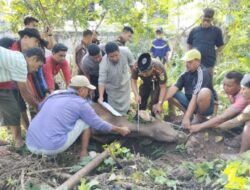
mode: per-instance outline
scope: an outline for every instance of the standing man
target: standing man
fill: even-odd
[[[182,122],[182,126],[185,128],[190,128],[190,119],[194,113],[194,119],[192,123],[198,123],[204,120],[206,116],[212,115],[214,110],[214,102],[217,98],[216,93],[213,88],[212,83],[212,79],[210,74],[208,70],[200,67],[201,54],[197,49],[193,49],[188,51],[185,55],[183,59],[186,64],[187,71],[181,74],[175,85],[171,87],[168,91],[166,96],[166,100],[169,100],[175,104],[179,108],[184,112],[184,116]],[[185,93],[180,92],[184,87]]]
[[[13,51],[0,47],[0,82],[14,81],[17,82],[18,89],[19,89],[23,98],[32,106],[37,107],[38,103],[35,98],[28,92],[27,85],[27,74],[36,71],[45,62],[45,58],[43,53],[41,49],[37,48],[33,48],[29,49],[23,53]],[[21,147],[24,143],[21,136],[20,117],[20,108],[17,101],[14,96],[11,88],[0,88],[0,114],[3,120],[2,126],[8,126],[11,130],[13,134],[15,145],[17,147]]]
[[[110,42],[105,45],[106,54],[103,58],[101,63],[100,63],[98,84],[99,82],[99,97],[98,102],[100,103],[104,101],[104,91],[106,90],[108,97],[108,102],[112,107],[123,115],[127,114],[130,107],[130,81],[129,66],[131,68],[134,63],[133,55],[130,50],[126,47],[119,47],[115,42]]]
[[[150,108],[153,115],[155,114],[153,113],[161,113],[163,110],[162,106],[163,104],[166,92],[166,86],[167,76],[164,67],[160,61],[156,59],[151,59],[150,54],[148,53],[143,53],[145,54],[141,54],[138,60],[136,69],[132,70],[131,83],[133,92],[135,96],[136,103],[139,104],[139,109],[142,110],[146,110],[149,97],[151,96]],[[138,76],[142,79],[142,83],[139,88],[139,92],[138,94],[137,82]]]
[[[80,152],[80,157],[87,156],[88,154],[88,145],[91,133],[91,128],[106,132],[116,132],[124,136],[130,133],[130,130],[126,127],[122,127],[112,126],[111,124],[104,121],[98,116],[85,98],[88,96],[89,90],[94,90],[95,86],[91,85],[86,77],[77,75],[72,78],[69,89],[62,91],[58,91],[48,97],[41,103],[39,112],[32,121],[29,127],[26,140],[26,145],[31,152],[38,154],[55,155],[64,151],[70,147],[75,142],[80,135],[81,137],[81,142],[82,146]]]
[[[212,25],[213,18],[214,14],[214,10],[210,8],[206,8],[203,12],[202,21],[201,25],[192,29],[189,35],[187,40],[188,48],[190,49],[195,48],[199,50],[201,54],[201,65],[204,67],[208,68],[211,75],[213,75],[213,71],[216,61],[216,57],[219,52],[221,52],[224,44],[222,34],[222,32],[220,28]]]
[[[98,83],[99,73],[99,67],[100,63],[102,60],[102,54],[101,50],[98,45],[94,44],[90,44],[87,48],[88,49],[88,53],[83,57],[81,64],[81,70],[84,75],[90,80],[91,84],[93,84],[96,88],[93,99],[94,102],[98,102],[97,101],[99,97]],[[104,96],[104,101],[107,101],[107,96],[105,91]],[[91,96],[93,95],[91,94],[90,94]]]
[[[123,29],[122,33],[120,35],[116,40],[115,42],[116,42],[118,46],[125,46],[126,42],[130,40],[132,37],[134,33],[133,29],[131,27],[127,26],[126,25]]]
[[[65,85],[67,88],[69,84],[71,79],[71,73],[69,64],[65,58],[68,48],[63,44],[59,43],[55,45],[52,50],[52,55],[46,58],[46,64],[43,65],[43,69],[46,81],[48,86],[48,90],[51,92],[52,92],[55,90],[55,86],[58,84],[55,83],[54,76],[58,74],[60,71],[61,70],[63,74],[64,78]]]
[[[152,42],[152,46],[150,50],[151,56],[155,58],[157,58],[164,64],[168,62],[169,52],[171,51],[169,46],[166,40],[162,38],[164,33],[162,27],[161,27],[156,30],[156,39]]]
[[[88,30],[83,31],[83,38],[80,45],[77,46],[75,50],[75,59],[78,69],[78,74],[83,74],[80,69],[80,67],[81,61],[84,56],[87,52],[87,46],[92,43],[93,32],[91,30],[87,29]]]
[[[52,31],[50,27],[46,26],[45,31],[40,33],[41,37],[43,41],[43,43],[41,43],[41,46],[44,50],[44,46],[45,47],[50,50],[51,49],[52,49],[54,45],[54,41]],[[25,28],[33,28],[37,29],[38,27],[39,20],[29,15],[24,18],[24,24]]]

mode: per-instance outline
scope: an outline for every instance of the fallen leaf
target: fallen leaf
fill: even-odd
[[[222,141],[223,140],[223,136],[215,136],[215,142],[217,143]]]

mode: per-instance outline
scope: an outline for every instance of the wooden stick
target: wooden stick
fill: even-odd
[[[98,166],[102,161],[110,155],[110,153],[108,149],[107,149],[104,151],[99,155],[95,158],[88,164],[76,173],[70,178],[66,181],[60,186],[57,189],[57,190],[68,189],[68,190],[73,188],[81,179],[81,178],[85,176]]]

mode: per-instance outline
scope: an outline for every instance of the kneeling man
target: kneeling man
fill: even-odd
[[[29,150],[33,153],[38,154],[55,155],[64,151],[70,147],[77,139],[81,134],[82,149],[81,147],[80,157],[86,156],[90,136],[91,132],[90,128],[97,130],[109,132],[111,131],[116,132],[122,135],[126,135],[131,131],[126,127],[120,127],[114,126],[102,120],[95,112],[90,105],[88,101],[84,98],[88,96],[89,90],[94,90],[95,88],[85,76],[74,76],[71,80],[69,89],[64,91],[56,91],[44,100],[40,105],[40,111],[32,121],[29,127],[26,140],[26,144]]]

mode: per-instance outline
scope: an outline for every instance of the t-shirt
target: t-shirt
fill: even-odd
[[[83,58],[81,62],[81,63],[80,67],[83,72],[84,73],[88,73],[86,74],[94,76],[98,77],[99,75],[99,63],[95,63],[94,61],[88,53],[83,57]]]
[[[146,77],[142,76],[139,72],[138,67],[137,69],[133,69],[132,72],[131,78],[137,80],[139,76],[145,83],[151,83],[152,81],[152,80],[159,83],[160,84],[165,84],[167,80],[167,77],[165,69],[163,65],[160,61],[156,59],[152,59],[152,63],[153,71],[151,75]]]
[[[213,94],[215,99],[217,100],[217,96],[215,91],[213,88],[211,75],[207,69],[205,68],[198,67],[198,69],[194,72],[187,71],[180,75],[180,76],[175,85],[179,90],[182,90],[184,87],[185,93],[185,94],[189,100],[190,99],[192,98],[192,95],[197,95],[202,88],[207,88],[211,90]]]
[[[152,51],[153,57],[163,59],[166,55],[166,53],[170,51],[169,45],[168,45],[167,41],[161,38],[160,39],[156,39],[152,42],[152,46],[150,50],[151,53]]]
[[[193,28],[188,37],[187,42],[189,44],[193,46],[191,47],[198,49],[201,53],[201,64],[205,66],[206,67],[212,67],[215,65],[216,57],[215,46],[218,47],[224,45],[221,29],[215,26],[212,26],[208,28],[204,28],[200,26]]]
[[[19,52],[9,50],[2,47],[0,47],[0,82],[14,81],[21,82],[26,82],[27,80],[28,69],[27,68],[27,63],[23,54]]]
[[[237,111],[238,112],[242,112],[247,105],[248,103],[246,99],[242,96],[240,92],[238,92],[235,96],[229,95],[231,96],[228,96],[231,103],[230,109],[231,108]]]
[[[52,95],[46,99],[40,105],[40,110],[33,120],[32,120],[28,129],[26,140],[26,144],[30,147],[37,148],[35,149],[55,150],[61,147],[66,143],[67,139],[67,134],[73,129],[75,125],[77,120],[81,119],[92,128],[103,131],[109,131],[113,128],[110,124],[104,121],[98,116],[90,105],[88,101],[77,95],[77,92],[73,89],[68,89],[66,94]]]

